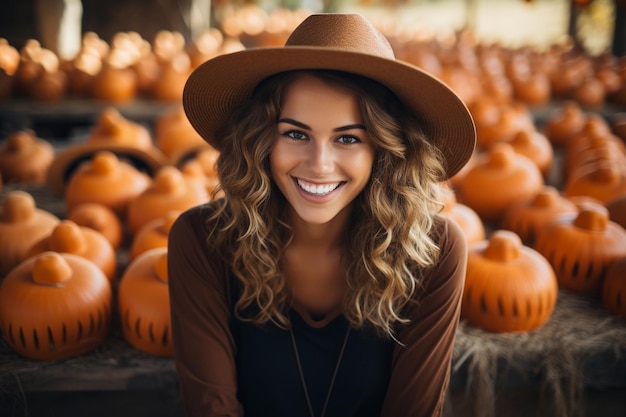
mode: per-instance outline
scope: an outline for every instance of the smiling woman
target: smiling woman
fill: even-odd
[[[168,251],[170,296],[175,359],[186,411],[188,416],[438,416],[442,413],[465,276],[467,245],[461,230],[438,212],[443,208],[440,184],[464,166],[475,147],[473,119],[459,98],[445,85],[417,68],[395,60],[389,42],[360,15],[311,15],[294,31],[284,48],[248,50],[218,57],[200,66],[188,80],[183,100],[188,118],[201,135],[221,153],[217,164],[223,198],[185,211],[170,229]]]
[[[368,138],[367,130],[362,123],[356,95],[336,81],[332,84],[310,75],[303,75],[293,81],[286,92],[278,125],[278,136],[269,157],[272,178],[289,203],[288,212],[291,220],[314,224],[327,224],[332,221],[333,226],[343,231],[349,218],[353,200],[358,196],[369,180],[374,158],[374,149]]]

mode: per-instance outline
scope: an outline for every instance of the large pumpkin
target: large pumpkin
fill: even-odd
[[[598,203],[588,201],[580,204],[578,214],[570,214],[559,216],[547,225],[537,237],[535,248],[548,259],[555,270],[560,287],[582,294],[597,295],[600,291],[607,267],[616,260],[626,255],[626,230],[614,222],[610,221],[608,211],[605,207]]]
[[[112,307],[112,289],[109,281],[102,271],[90,261],[80,256],[66,253],[45,252],[22,262],[9,273],[0,286],[0,327],[8,345],[22,356],[38,360],[52,360],[66,358],[83,354],[94,349],[104,341],[108,333]]]
[[[532,248],[523,245],[518,235],[511,231],[497,230],[486,240],[470,245],[468,257],[467,275],[462,304],[462,318],[479,327],[492,332],[510,332],[531,331],[543,325],[553,313],[557,297],[558,286],[554,272],[548,261]]]

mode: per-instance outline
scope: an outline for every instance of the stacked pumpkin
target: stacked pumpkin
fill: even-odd
[[[165,256],[169,229],[180,213],[189,207],[209,201],[217,184],[215,165],[217,153],[197,135],[179,109],[164,113],[155,120],[154,135],[145,127],[126,118],[112,106],[102,111],[96,123],[83,141],[50,154],[51,145],[28,131],[14,133],[0,150],[3,172],[11,186],[46,186],[62,200],[62,217],[36,207],[34,196],[24,190],[8,191],[0,207],[0,242],[7,246],[0,253],[0,327],[8,343],[16,352],[33,359],[49,360],[82,354],[97,347],[108,337],[114,297],[118,297],[124,337],[133,346],[153,355],[172,356]],[[125,261],[121,254],[127,253],[131,256]]]

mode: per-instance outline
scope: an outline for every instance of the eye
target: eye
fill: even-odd
[[[336,141],[342,144],[351,144],[360,143],[361,141],[360,139],[354,136],[339,136]]]
[[[284,133],[283,132],[283,136],[296,140],[300,141],[301,140],[306,140],[309,138],[306,134],[301,131],[295,130],[291,130]]]

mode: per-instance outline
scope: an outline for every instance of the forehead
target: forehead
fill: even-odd
[[[283,99],[281,115],[286,116],[294,116],[290,113],[296,113],[302,116],[312,116],[319,113],[323,113],[328,117],[333,119],[337,116],[345,117],[348,116],[361,120],[358,103],[358,95],[351,89],[334,82],[331,82],[312,75],[300,75],[290,83],[285,92]]]

